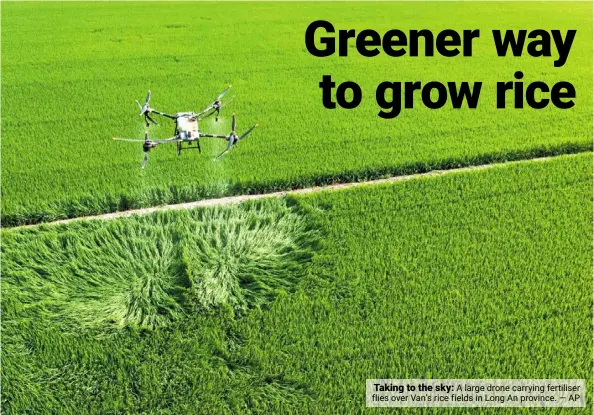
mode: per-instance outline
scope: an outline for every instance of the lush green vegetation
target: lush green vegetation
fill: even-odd
[[[236,193],[249,193],[478,163],[591,149],[592,6],[589,2],[569,3],[349,3],[349,7],[331,3],[184,3],[5,3],[2,8],[2,222],[9,225]],[[222,142],[205,143],[205,154],[184,153],[178,158],[173,148],[156,148],[145,171],[138,168],[142,157],[140,145],[111,141],[112,136],[142,137],[144,127],[134,100],[142,100],[148,88],[153,91],[152,106],[163,111],[199,110],[230,82],[237,96],[219,123],[209,120],[202,128],[217,133],[228,132],[231,111],[237,111],[240,129],[259,121],[261,128],[225,158],[215,163],[212,158],[225,146]],[[315,58],[305,50],[304,35],[308,23],[321,18],[332,20],[337,29],[404,30],[426,28],[433,30],[479,28],[482,34],[473,47],[474,57],[391,58],[384,55],[370,59],[359,56]],[[414,110],[406,110],[394,121],[378,118],[374,90],[382,81],[416,81],[484,81],[478,109],[451,110],[450,105],[436,111],[421,108],[419,96]],[[574,29],[579,30],[566,66],[553,68],[553,58],[497,58],[490,32],[493,28]],[[525,83],[540,79],[550,84],[563,80],[572,81],[579,94],[572,110],[495,109],[494,82],[512,80],[515,70],[523,70]],[[324,110],[318,85],[323,74],[331,74],[336,81],[358,81],[364,92],[363,104],[353,110]],[[152,129],[153,137],[170,137],[172,126],[166,121]]]
[[[287,201],[267,200],[233,207],[176,212],[104,222],[96,221],[3,231],[2,263],[2,407],[6,414],[154,413],[163,414],[312,413],[364,413],[365,378],[586,378],[591,390],[592,222],[592,153],[397,183],[294,197]],[[591,413],[591,393],[587,408],[570,413]],[[495,409],[492,413],[519,413],[515,410]]]

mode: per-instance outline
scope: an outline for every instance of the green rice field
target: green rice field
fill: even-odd
[[[592,5],[587,2],[533,3],[527,2],[347,3],[251,2],[234,3],[196,2],[168,3],[146,2],[5,2],[2,6],[1,48],[2,222],[7,226],[232,194],[255,193],[492,162],[584,151],[592,148]],[[373,29],[381,33],[391,29],[481,29],[481,36],[474,45],[472,57],[361,57],[352,46],[347,57],[314,58],[305,48],[304,33],[310,21],[327,18],[338,29]],[[152,90],[152,107],[170,113],[201,110],[230,83],[236,99],[224,110],[220,121],[204,120],[202,130],[222,135],[229,133],[231,112],[237,113],[240,132],[258,122],[260,127],[217,163],[212,160],[225,146],[225,142],[203,142],[203,155],[187,152],[178,157],[173,147],[162,146],[151,152],[148,167],[140,170],[141,144],[112,141],[112,137],[143,138],[144,126],[135,102]],[[450,103],[440,110],[424,109],[417,94],[414,109],[403,110],[398,117],[388,121],[376,116],[375,87],[383,81],[418,81],[484,82],[478,108],[453,110]],[[552,66],[556,57],[497,57],[490,32],[494,28],[578,30],[567,63],[559,69]],[[516,70],[525,72],[524,81],[572,82],[578,92],[573,109],[495,109],[495,82],[512,80]],[[363,102],[357,109],[324,110],[318,84],[326,73],[337,82],[356,81],[363,90]],[[170,138],[173,126],[166,120],[151,129],[151,138]]]
[[[0,151],[1,155],[1,352],[1,411],[8,415],[152,414],[157,415],[433,413],[462,414],[591,414],[593,409],[592,334],[594,222],[592,82],[592,3],[577,2],[10,2],[1,3]],[[366,408],[365,380],[374,379],[586,379],[585,408]],[[315,20],[329,20],[337,30],[447,30],[481,30],[469,57],[360,56],[352,38],[344,56],[314,57],[305,46],[305,29]],[[231,83],[230,102],[217,121],[212,117],[200,122],[201,132],[229,135],[233,112],[237,115],[239,134],[258,122],[259,127],[218,161],[214,159],[227,145],[223,140],[201,139],[202,151],[176,153],[175,145],[162,145],[150,152],[147,167],[141,170],[142,144],[111,140],[115,137],[142,139],[146,130],[136,102],[152,90],[151,107],[166,113],[201,110]],[[454,109],[450,100],[438,111],[424,107],[420,91],[395,119],[379,118],[375,89],[381,82],[483,82],[478,107]],[[493,29],[577,31],[566,64],[555,68],[556,48],[551,57],[497,57],[492,35]],[[334,190],[326,189],[213,206],[99,220],[79,217],[225,196],[256,194],[499,163],[494,165]],[[515,108],[497,109],[496,82],[513,81],[516,70],[524,72],[523,84],[571,82],[577,92],[573,108]],[[338,84],[350,80],[361,85],[364,100],[356,109],[324,109],[319,83],[326,74]],[[171,138],[174,124],[153,114],[159,124],[149,127],[150,139]],[[45,223],[78,216],[69,223]]]
[[[592,152],[397,183],[259,201],[235,206],[163,213],[106,221],[85,221],[2,231],[2,409],[5,414],[215,414],[359,414],[365,411],[365,378],[586,378],[589,391],[592,387]],[[588,393],[587,407],[551,413],[589,414],[592,410],[592,394]],[[481,413],[531,413],[527,408],[483,409]],[[477,413],[474,409],[441,409],[439,413]],[[420,409],[404,409],[398,412],[423,413]]]

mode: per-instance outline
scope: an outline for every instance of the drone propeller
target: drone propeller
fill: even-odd
[[[208,109],[202,112],[203,113],[210,111],[208,114],[198,119],[201,120],[205,119],[215,114],[217,114],[216,120],[218,121],[218,115],[221,109],[224,107],[234,99],[234,96],[224,102],[220,103],[220,105],[216,106],[218,107],[212,106]]]
[[[208,106],[204,110],[197,114],[200,118],[203,114],[209,113],[206,116],[201,118],[202,119],[206,118],[216,113],[216,118],[218,121],[218,117],[221,108],[230,102],[233,98],[228,99],[226,102],[222,103],[221,100],[227,93],[230,89],[232,85],[229,85],[222,93],[218,95],[216,99]]]
[[[142,106],[137,99],[136,102],[140,109],[140,114],[138,114],[142,116],[151,112],[150,103],[151,91],[149,90],[146,97],[144,106],[143,104]]]
[[[228,142],[227,148],[215,158],[218,159],[228,152],[232,146],[236,145],[239,141],[247,137],[259,124],[254,125],[240,136],[237,135],[236,131],[236,116],[237,115],[233,114],[232,121],[232,129],[231,133],[227,136]]]
[[[118,141],[135,142],[139,142],[143,143],[143,150],[144,154],[143,161],[141,167],[145,169],[148,159],[148,152],[162,142],[169,140],[158,140],[154,141],[150,140],[148,132],[145,132],[145,140],[138,139],[124,138],[112,138]]]
[[[140,112],[139,116],[144,116],[147,127],[150,125],[149,122],[150,121],[154,124],[159,124],[149,115],[152,111],[152,108],[150,106],[151,91],[149,90],[146,97],[144,106],[143,104],[142,106],[138,100],[136,100],[137,105],[139,106]]]

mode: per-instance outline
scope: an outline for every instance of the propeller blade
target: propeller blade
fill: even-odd
[[[221,104],[219,108],[223,108],[225,106],[233,100],[235,96],[232,97],[223,103]]]
[[[149,104],[150,99],[151,95],[151,91],[149,90],[146,97],[145,103],[148,104]]]
[[[199,120],[202,120],[207,118],[214,114],[217,111],[211,111],[210,113],[204,116],[199,118]],[[210,108],[206,110],[199,114],[198,114],[199,116],[210,110],[212,110],[212,108]]]
[[[234,133],[236,128],[236,117],[235,113],[233,113],[232,120],[232,133]]]
[[[121,141],[134,142],[144,142],[144,140],[137,139],[125,138],[115,138],[114,136],[113,140]]]
[[[140,104],[138,100],[136,100],[136,102],[141,112],[139,115],[142,115],[143,109],[142,105]]]
[[[229,137],[229,142],[227,148],[215,158],[218,159],[221,157],[230,150],[230,148],[234,145],[234,141],[233,137]]]
[[[144,156],[143,161],[141,167],[142,168],[144,169],[147,163],[148,159],[148,152],[144,152]]]
[[[218,100],[219,100],[228,92],[232,85],[230,85],[215,99]]]
[[[259,124],[256,124],[248,130],[238,138],[238,141],[243,139],[253,131],[258,125]]]

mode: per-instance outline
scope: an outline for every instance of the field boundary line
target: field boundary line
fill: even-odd
[[[458,168],[439,170],[433,170],[428,172],[396,176],[365,181],[340,183],[306,188],[266,193],[237,195],[173,204],[156,206],[109,213],[71,218],[33,224],[10,227],[4,229],[12,230],[37,227],[44,225],[57,225],[86,220],[109,220],[138,215],[146,215],[162,211],[188,210],[194,208],[238,204],[252,200],[268,198],[283,198],[289,195],[301,195],[319,192],[343,190],[357,187],[370,186],[401,182],[422,178],[428,178],[441,176],[449,174],[483,170],[530,162],[542,162],[561,157],[570,157],[582,153],[564,154],[511,161],[468,166]]]

